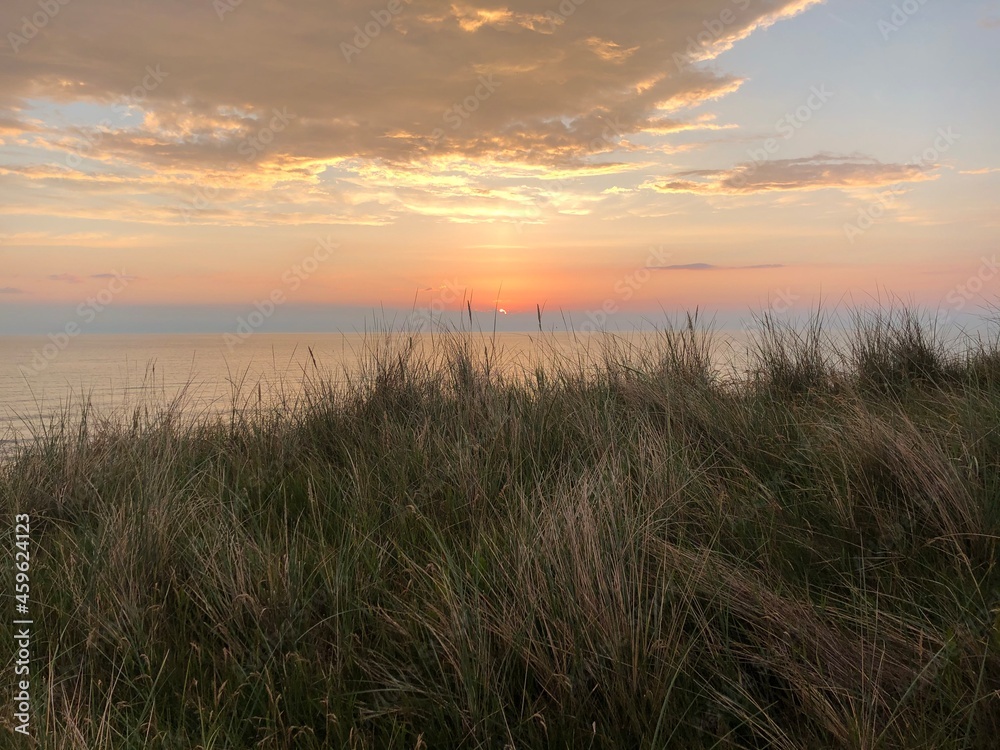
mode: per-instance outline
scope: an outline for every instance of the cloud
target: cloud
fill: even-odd
[[[142,244],[148,244],[151,238],[147,236],[124,234],[114,234],[106,232],[88,232],[56,233],[48,231],[34,231],[0,235],[0,244],[12,247],[89,247],[106,249],[113,247],[133,248]],[[0,176],[0,185],[4,181]]]
[[[698,148],[699,134],[733,128],[697,107],[737,91],[744,81],[738,72],[692,62],[712,60],[741,39],[818,4],[823,0],[615,0],[456,0],[410,0],[394,15],[368,0],[258,0],[237,4],[188,2],[123,6],[118,0],[63,4],[44,31],[16,49],[0,47],[0,141],[18,143],[18,159],[0,161],[0,213],[162,225],[228,226],[387,225],[409,214],[449,223],[542,223],[554,216],[591,214],[609,197],[593,186],[602,175],[640,173],[631,186],[658,172],[667,155]],[[19,29],[22,17],[37,11],[37,0],[11,0],[0,4],[0,28]],[[72,109],[82,104],[111,118],[99,127],[80,127]],[[220,19],[217,7],[232,7]]]
[[[290,169],[297,160],[357,159],[407,164],[446,154],[536,163],[578,164],[595,154],[608,152],[620,138],[659,127],[666,104],[681,111],[733,90],[740,79],[727,73],[677,63],[679,59],[711,59],[753,31],[805,10],[821,0],[772,0],[736,5],[730,0],[637,0],[538,3],[534,0],[458,2],[445,7],[437,0],[412,0],[373,36],[373,6],[369,0],[272,0],[238,5],[220,20],[211,3],[121,5],[117,0],[66,4],[41,33],[14,53],[6,46],[0,71],[0,122],[19,121],[24,132],[40,126],[24,113],[29,101],[84,102],[111,107],[142,85],[149,66],[162,71],[162,81],[141,96],[141,123],[111,128],[99,146],[100,159],[153,169],[162,165],[218,168],[243,159],[238,151],[265,128],[276,110],[295,115],[264,151]],[[0,12],[0,28],[18,29],[21,17],[37,10],[36,0],[9,0]],[[483,78],[496,82],[490,98],[473,101]],[[51,130],[33,135],[53,145],[70,132]],[[612,115],[621,122],[621,132],[605,136]],[[725,18],[710,35],[705,24]]]
[[[61,282],[74,284],[78,284],[83,281],[80,277],[73,274],[65,273],[57,274],[50,275],[46,278],[51,281]]]
[[[29,133],[38,130],[36,126],[11,115],[6,115],[0,114],[0,136],[7,134],[15,135],[23,133]]]
[[[693,170],[677,173],[669,179],[650,182],[645,187],[665,193],[687,193],[703,195],[737,195],[779,191],[808,191],[812,190],[868,188],[907,182],[917,182],[934,179],[933,172],[938,165],[888,164],[866,157],[820,154],[809,158],[775,160],[758,163],[744,163],[728,170]]]
[[[18,288],[12,287],[0,287],[0,294],[8,295],[12,295],[23,294],[24,292],[23,290]]]
[[[141,277],[120,273],[102,273],[98,274],[93,274],[88,278],[95,279],[105,280],[118,279],[128,281],[138,280]]]
[[[987,17],[980,20],[979,25],[984,28],[989,29],[995,29],[1000,28],[1000,17],[992,16],[991,17]]]
[[[709,271],[732,270],[759,270],[784,268],[785,266],[781,264],[765,264],[741,266],[719,266],[707,263],[693,263],[687,264],[648,267],[649,270],[668,271]]]
[[[116,175],[99,175],[61,171],[46,167],[0,168],[0,215],[58,217],[150,224],[253,226],[268,226],[316,224],[378,225],[392,218],[379,214],[395,199],[387,193],[366,189],[355,192],[327,184],[282,180],[266,172],[255,176],[192,171],[180,172],[167,167],[138,179]],[[94,233],[59,236],[33,232],[2,236],[3,244],[27,246],[83,245],[98,247],[133,247],[150,242],[150,235],[123,234],[120,238],[100,236]]]
[[[979,168],[981,169],[967,170],[961,170],[958,174],[967,175],[984,175],[996,173],[1000,172],[1000,168]]]
[[[616,63],[623,63],[636,52],[639,50],[639,46],[624,49],[619,45],[614,42],[602,39],[598,37],[593,37],[585,40],[585,45],[595,54],[604,61]]]

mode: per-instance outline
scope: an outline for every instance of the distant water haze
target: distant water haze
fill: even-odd
[[[65,415],[78,416],[85,402],[97,417],[128,413],[138,407],[158,408],[178,401],[186,414],[225,413],[242,404],[270,406],[295,402],[309,382],[341,382],[358,371],[359,363],[372,348],[387,344],[400,347],[412,336],[417,349],[429,352],[445,338],[469,340],[473,352],[495,351],[500,365],[507,368],[530,368],[559,356],[574,357],[600,346],[601,334],[536,333],[460,334],[419,334],[399,333],[387,338],[378,334],[257,334],[233,347],[220,335],[82,335],[54,355],[47,337],[0,337],[0,439],[8,452],[15,441],[24,441]],[[620,340],[634,342],[652,333],[615,334]]]
[[[368,351],[387,345],[401,346],[412,337],[419,352],[441,352],[446,341],[466,340],[475,355],[487,350],[495,354],[495,365],[511,371],[532,369],[555,360],[594,362],[602,347],[644,347],[661,332],[636,330],[631,332],[599,333],[537,332],[533,333],[415,333],[374,334],[350,333],[256,334],[235,345],[223,336],[212,334],[144,335],[81,335],[55,353],[48,337],[0,336],[0,453],[9,454],[17,442],[23,442],[66,417],[78,418],[85,403],[96,417],[122,416],[138,408],[157,409],[176,402],[184,415],[224,414],[242,405],[267,408],[296,402],[310,382],[340,383],[357,372]],[[711,329],[698,334],[709,337],[713,363],[722,373],[745,371],[754,325]],[[826,327],[825,339],[844,345],[843,327]]]

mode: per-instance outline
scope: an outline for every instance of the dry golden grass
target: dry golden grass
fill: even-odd
[[[314,381],[305,400],[284,410],[238,408],[224,418],[187,419],[179,410],[71,425],[38,441],[1,470],[0,494],[6,513],[31,513],[34,545],[33,600],[40,610],[35,669],[37,746],[47,748],[575,748],[993,748],[1000,731],[1000,356],[988,343],[960,352],[934,345],[912,314],[861,321],[843,354],[830,347],[819,324],[800,332],[765,321],[744,380],[713,369],[710,340],[694,324],[638,346],[616,340],[580,359],[563,356],[540,368],[514,368],[484,339],[457,333],[426,352],[399,337],[375,340],[361,373],[346,385]]]

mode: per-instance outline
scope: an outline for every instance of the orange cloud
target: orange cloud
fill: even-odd
[[[728,170],[691,170],[675,174],[672,179],[651,182],[646,186],[662,193],[688,193],[702,195],[738,195],[777,191],[806,191],[832,189],[870,188],[906,182],[917,182],[935,179],[934,171],[938,165],[887,164],[865,157],[820,154],[809,158],[776,160],[754,163],[745,163]]]

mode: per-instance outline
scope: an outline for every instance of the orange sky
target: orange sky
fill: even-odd
[[[488,3],[261,1],[224,9],[192,0],[139,8],[104,0],[64,5],[32,35],[30,0],[14,0],[0,9],[0,219],[0,332],[14,332],[37,311],[69,310],[114,286],[113,306],[130,310],[128,325],[142,331],[147,307],[248,306],[272,296],[282,298],[283,328],[294,330],[298,306],[372,310],[457,306],[471,294],[476,309],[631,312],[642,316],[686,308],[748,310],[786,299],[790,310],[890,293],[933,307],[972,309],[1000,295],[1000,272],[993,265],[1000,225],[995,205],[1000,173],[995,127],[999,76],[993,58],[999,25],[978,3],[926,4],[900,22],[888,6],[851,0],[645,0]]]

